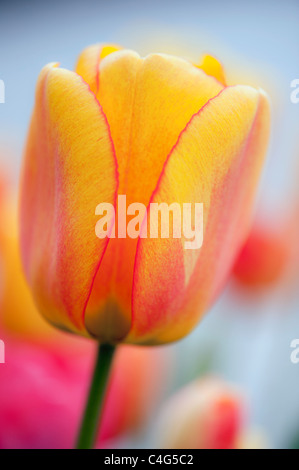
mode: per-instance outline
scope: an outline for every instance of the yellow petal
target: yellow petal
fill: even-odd
[[[205,107],[191,119],[170,155],[151,202],[204,203],[204,215],[203,246],[196,250],[185,250],[184,239],[139,239],[137,252],[132,304],[132,328],[126,341],[150,344],[163,343],[176,340],[184,336],[194,327],[221,287],[247,235],[256,186],[262,165],[269,133],[269,112],[267,100],[263,94],[249,87],[237,86],[224,89],[217,97],[209,101]]]
[[[204,71],[207,75],[212,76],[218,80],[218,81],[224,85],[226,85],[225,73],[224,72],[222,64],[214,57],[210,55],[205,55],[203,58],[202,62],[198,67]]]
[[[120,49],[120,46],[112,44],[96,44],[85,48],[80,55],[76,67],[76,71],[84,80],[90,87],[90,88],[93,93],[97,93],[99,84],[99,67],[100,61],[110,54]]]
[[[85,82],[75,73],[48,65],[41,72],[37,87],[36,101],[27,144],[20,199],[21,237],[22,256],[27,278],[33,292],[35,300],[40,311],[51,322],[64,328],[85,333],[84,312],[94,278],[107,244],[107,239],[101,240],[95,236],[95,226],[96,222],[95,209],[100,202],[115,202],[117,187],[116,162],[108,125],[101,108]]]

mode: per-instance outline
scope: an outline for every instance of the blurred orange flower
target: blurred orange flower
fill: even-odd
[[[240,447],[244,432],[244,402],[239,390],[219,379],[207,377],[193,382],[179,391],[165,403],[161,410],[160,418],[157,431],[158,446],[162,448],[175,449],[235,449]]]
[[[236,261],[233,271],[233,278],[238,282],[236,283],[249,291],[252,290],[256,291],[264,289],[275,284],[282,279],[291,260],[292,244],[290,229],[291,231],[290,223],[285,226],[280,226],[278,230],[274,230],[272,226],[261,223],[257,221],[253,226],[249,236],[242,249]]]
[[[21,190],[20,207],[22,258],[26,276],[39,310],[53,325],[109,343],[159,344],[174,341],[186,335],[195,325],[218,293],[248,232],[252,205],[265,153],[269,130],[269,112],[267,99],[262,91],[246,86],[226,87],[220,65],[210,58],[205,59],[201,68],[189,62],[169,55],[152,54],[143,59],[131,50],[119,50],[114,46],[95,45],[88,48],[81,54],[75,73],[49,64],[42,70],[37,85],[36,100],[27,143]],[[95,236],[95,209],[100,202],[115,204],[117,195],[126,194],[128,205],[136,201],[147,206],[151,202],[204,203],[204,243],[201,249],[184,250],[183,239],[139,238],[100,239]]]

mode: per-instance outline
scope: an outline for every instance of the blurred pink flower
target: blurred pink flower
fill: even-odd
[[[91,361],[90,350],[67,353],[58,349],[41,348],[40,346],[7,339],[5,343],[6,363],[0,366],[0,448],[4,449],[11,448],[66,448],[71,447],[74,441],[80,413],[82,406],[89,371],[86,365]]]
[[[74,444],[86,396],[92,362],[93,344],[84,340],[80,342],[76,338],[76,347],[45,347],[35,344],[7,339],[5,343],[6,363],[0,365],[0,449],[17,448],[35,449],[42,448],[71,448]],[[111,444],[110,440],[117,438],[123,433],[129,433],[139,428],[152,412],[162,388],[161,374],[165,364],[160,350],[145,348],[136,350],[132,347],[121,347],[117,353],[110,383],[110,391],[105,407],[101,431],[98,441],[98,446],[104,447]]]

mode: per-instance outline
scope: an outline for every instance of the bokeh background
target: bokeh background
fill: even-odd
[[[270,236],[277,232],[278,241],[270,250],[270,260],[279,258],[277,272],[269,259],[264,260],[274,277],[264,284],[262,280],[243,283],[232,278],[221,297],[194,332],[180,343],[167,348],[172,358],[171,370],[164,395],[170,394],[195,378],[208,373],[216,375],[239,387],[246,397],[248,424],[261,430],[269,447],[288,448],[299,445],[299,365],[291,362],[291,341],[299,336],[299,272],[296,245],[298,237],[299,195],[299,106],[290,102],[290,82],[299,77],[299,4],[297,0],[273,1],[254,0],[247,2],[229,0],[223,1],[157,1],[98,1],[86,0],[41,2],[29,0],[0,2],[0,77],[6,84],[5,104],[0,104],[0,165],[4,174],[9,174],[12,185],[18,183],[23,149],[34,98],[35,83],[41,68],[48,62],[57,61],[64,67],[73,69],[79,52],[88,45],[99,42],[113,42],[136,50],[143,55],[153,51],[172,53],[198,61],[203,53],[210,53],[222,60],[230,83],[242,83],[262,87],[269,94],[272,106],[272,134],[268,157],[259,192],[256,223]],[[161,404],[152,411],[148,430],[133,437],[121,436],[118,445],[143,446],[154,445],[155,423]],[[258,278],[263,268],[262,258],[268,246],[266,241],[255,257],[252,268]],[[6,363],[0,367],[10,367],[10,358],[7,350]],[[12,282],[10,289],[18,297],[17,287]],[[5,283],[5,269],[1,275]]]

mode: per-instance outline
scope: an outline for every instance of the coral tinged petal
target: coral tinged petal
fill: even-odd
[[[84,312],[95,275],[107,244],[107,239],[100,240],[95,235],[95,208],[101,201],[114,203],[117,187],[116,162],[108,124],[101,108],[86,84],[77,74],[49,65],[42,70],[38,83],[36,97],[36,104],[33,115],[27,144],[21,192],[21,243],[23,262],[27,279],[34,293],[35,300],[39,309],[44,316],[53,323],[67,329],[84,332]]]

